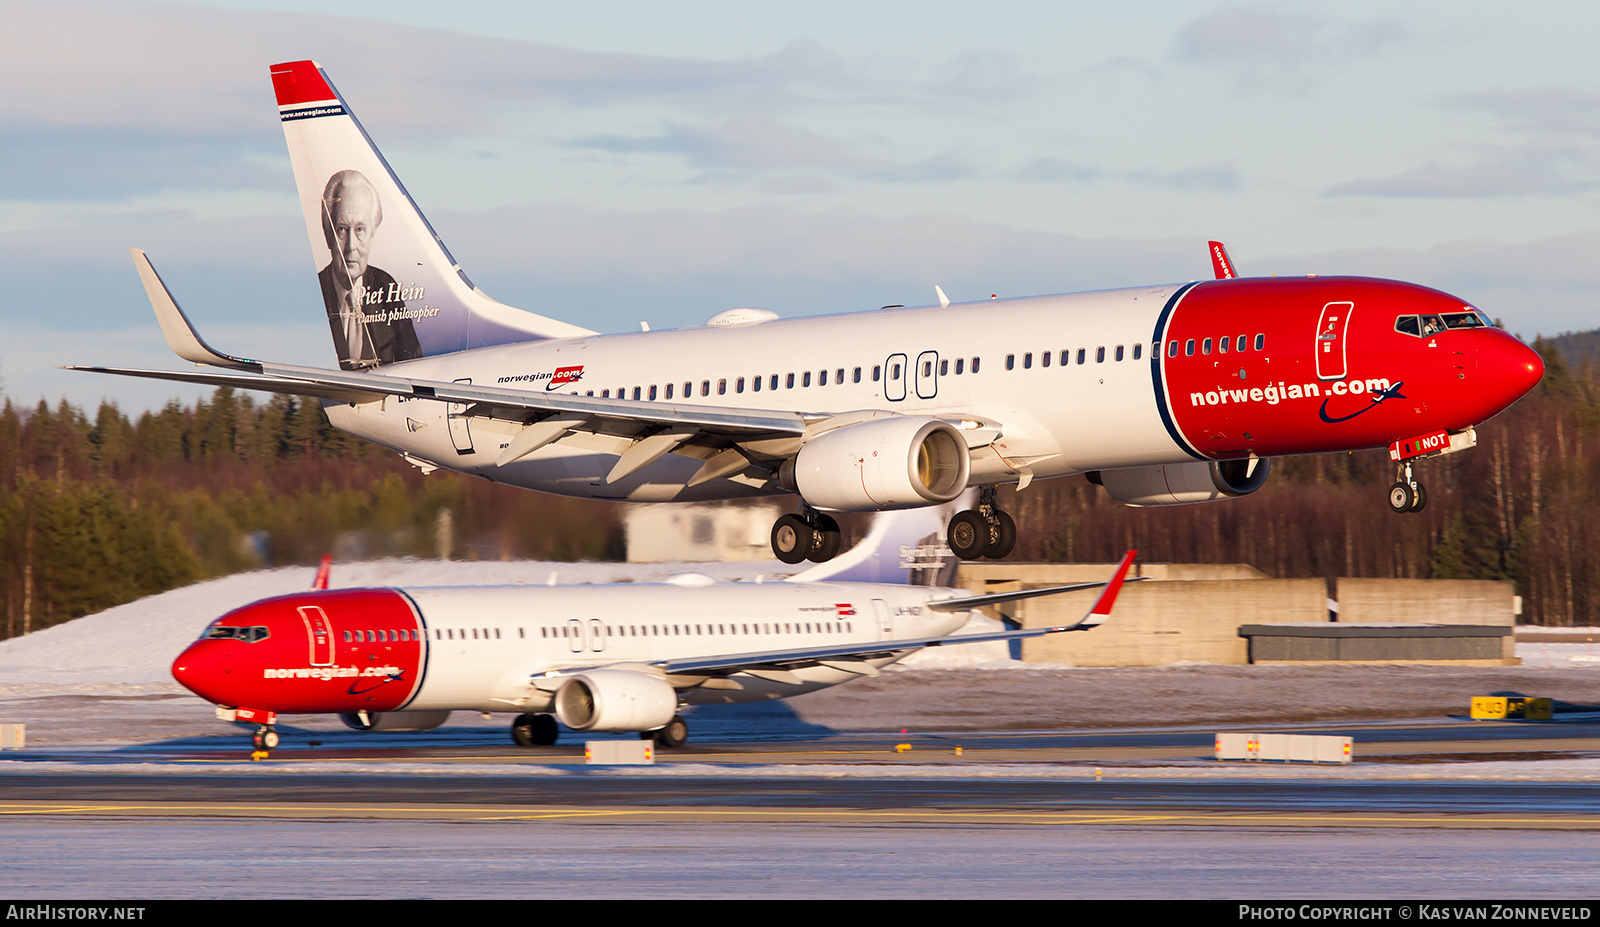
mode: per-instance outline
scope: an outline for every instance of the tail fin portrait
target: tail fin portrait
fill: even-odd
[[[475,289],[318,65],[311,60],[272,65],[271,75],[336,352],[342,369],[357,370],[490,345],[593,334],[589,330],[502,305]]]

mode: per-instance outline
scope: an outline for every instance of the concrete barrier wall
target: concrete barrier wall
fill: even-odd
[[[1094,631],[1055,635],[1021,643],[1023,660],[1086,666],[1158,665],[1186,661],[1241,665],[1249,661],[1248,642],[1237,633],[1242,624],[1328,623],[1327,584],[1321,579],[1276,580],[1245,564],[1136,564],[1135,574],[1147,580],[1124,589],[1111,620]],[[1338,581],[1339,623],[1417,623],[1509,626],[1514,623],[1511,582],[1455,580],[1343,579]],[[956,584],[980,594],[1106,580],[1116,565],[981,562],[961,564]],[[987,611],[1030,628],[1069,624],[1082,616],[1099,592],[1095,590],[1010,603]],[[1508,636],[1497,642],[1502,659],[1515,662],[1514,639]]]
[[[1022,642],[1022,657],[1026,662],[1097,666],[1156,665],[1188,661],[1230,664],[1248,663],[1248,642],[1237,634],[1239,625],[1318,621],[1327,619],[1325,583],[1317,579],[1283,580],[1260,579],[1251,581],[1145,582],[1125,587],[1108,622],[1092,631],[1060,634]],[[998,607],[1025,628],[1070,624],[1085,613],[1099,593],[1093,590],[1015,602]]]
[[[1340,623],[1417,623],[1513,626],[1515,621],[1513,597],[1515,586],[1509,581],[1342,578],[1337,583]],[[1508,636],[1501,640],[1501,656],[1506,659],[1515,658],[1515,640]]]

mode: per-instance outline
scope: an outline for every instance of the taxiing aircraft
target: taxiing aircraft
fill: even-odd
[[[271,71],[339,367],[338,371],[253,360],[216,351],[197,334],[141,251],[135,261],[169,344],[181,358],[220,370],[176,372],[99,367],[73,368],[318,397],[334,426],[393,449],[424,470],[444,468],[550,493],[636,502],[693,501],[794,493],[802,505],[772,527],[773,552],[785,562],[830,559],[841,545],[835,514],[942,505],[976,486],[979,504],[952,517],[946,534],[960,558],[1004,557],[1017,539],[1014,521],[997,506],[996,486],[1082,474],[1130,506],[1186,504],[1249,494],[1264,484],[1272,457],[1389,446],[1398,471],[1389,499],[1396,512],[1418,510],[1426,500],[1411,461],[1471,447],[1475,428],[1533,388],[1544,372],[1538,355],[1459,298],[1416,284],[1357,277],[1237,278],[1221,244],[1211,244],[1217,280],[954,304],[936,287],[939,305],[790,319],[749,307],[719,312],[695,328],[608,334],[501,305],[476,288],[444,246],[316,62],[275,64]]]
[[[517,713],[510,734],[522,747],[556,743],[560,723],[578,732],[640,732],[667,747],[682,746],[689,732],[678,706],[766,701],[802,694],[869,675],[923,648],[1089,630],[1107,619],[1137,553],[1129,550],[1108,581],[983,595],[938,586],[849,581],[879,563],[898,564],[901,549],[913,550],[921,530],[908,537],[882,514],[861,546],[832,563],[783,582],[717,582],[701,574],[679,574],[660,584],[332,589],[320,571],[315,590],[263,600],[224,614],[175,660],[171,671],[179,683],[216,705],[223,720],[256,724],[255,746],[270,750],[278,745],[277,714],[337,713],[349,727],[376,731],[425,730],[442,725],[452,710]],[[956,634],[977,607],[1102,586],[1104,590],[1079,622],[1055,627]]]

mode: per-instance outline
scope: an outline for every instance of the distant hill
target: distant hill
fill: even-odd
[[[1600,330],[1586,332],[1566,333],[1545,338],[1545,341],[1555,348],[1569,368],[1576,370],[1586,361],[1593,367],[1600,368]]]

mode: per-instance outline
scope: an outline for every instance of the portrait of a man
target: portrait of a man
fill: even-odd
[[[324,233],[333,258],[318,275],[341,368],[349,370],[362,369],[423,356],[411,319],[391,316],[406,307],[392,276],[368,263],[372,244],[382,221],[382,205],[375,186],[362,174],[351,169],[332,174],[323,192],[321,214]]]

